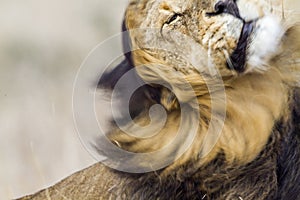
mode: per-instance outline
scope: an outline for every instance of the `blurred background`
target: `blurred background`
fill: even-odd
[[[0,137],[0,199],[10,199],[34,192],[42,188],[53,184],[72,173],[90,165],[96,161],[90,156],[81,144],[74,125],[72,113],[72,91],[76,73],[84,59],[95,46],[109,37],[120,32],[124,10],[128,2],[127,0],[80,0],[76,1],[70,0],[29,0],[25,1],[11,0],[0,0]],[[105,53],[110,54],[113,48]]]
[[[81,144],[74,125],[72,113],[72,92],[74,79],[81,64],[90,51],[98,44],[114,34],[119,33],[122,19],[127,0],[90,0],[86,1],[80,0],[75,1],[69,0],[29,0],[25,1],[11,0],[0,0],[0,137],[0,199],[10,199],[34,192],[40,189],[53,184],[72,173],[88,166],[96,162],[84,148]],[[290,7],[299,11],[300,2],[296,0],[287,0]],[[104,53],[111,54],[114,48],[110,48]]]

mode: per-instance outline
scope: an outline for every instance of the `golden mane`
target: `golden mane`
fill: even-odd
[[[131,98],[129,103],[130,119],[124,117],[122,126],[114,122],[106,138],[100,138],[95,146],[99,153],[107,157],[103,162],[76,173],[53,186],[23,199],[141,199],[211,199],[216,200],[247,199],[251,200],[264,199],[300,199],[300,104],[299,100],[300,96],[299,80],[300,76],[300,28],[297,17],[282,14],[283,35],[280,39],[280,44],[263,65],[254,70],[245,69],[241,74],[226,65],[227,53],[234,52],[233,46],[237,46],[239,40],[230,28],[237,28],[248,33],[254,23],[238,20],[240,13],[230,12],[223,8],[215,6],[215,19],[220,20],[218,29],[201,9],[214,9],[213,2],[207,0],[199,1],[176,1],[132,0],[127,9],[123,28],[128,30],[128,42],[132,48],[132,52],[125,52],[125,60],[114,69],[103,76],[98,83],[101,88],[116,89],[116,82],[128,71],[133,70],[145,83]],[[184,57],[158,48],[147,48],[146,43],[154,43],[159,46],[170,38],[162,36],[164,31],[168,33],[173,28],[183,27],[184,13],[192,22],[205,21],[198,27],[192,26],[189,32],[185,28],[180,29],[183,35],[191,32],[202,38],[206,43],[197,39],[195,41],[204,46],[200,51],[207,64],[215,63],[220,75],[210,74],[208,68],[193,69],[192,65],[186,64]],[[237,1],[227,0],[220,3],[228,3],[236,9],[239,2],[262,6],[258,13],[266,8],[270,1]],[[216,51],[211,54],[205,35],[210,30],[215,31],[208,36],[220,36],[212,49]],[[182,48],[173,48],[176,52],[187,51],[187,57],[197,53],[188,41]],[[186,3],[193,8],[194,14],[181,12]],[[150,31],[147,26],[160,26],[168,28]],[[156,104],[162,105],[166,112],[157,112]],[[125,90],[118,91],[120,100],[127,91],[125,86]],[[110,141],[109,146],[102,145],[107,137]],[[132,86],[138,80],[130,80],[128,84]],[[172,9],[173,3],[181,5]],[[246,49],[254,54],[256,49]],[[116,149],[126,150],[120,154]],[[208,62],[207,58],[213,58],[213,62]],[[224,27],[228,20],[232,23]],[[273,10],[281,14],[282,10]],[[241,63],[246,68],[248,63]],[[225,27],[225,32],[219,31]],[[221,11],[227,15],[220,15]],[[228,39],[222,43],[222,39]],[[245,23],[249,29],[245,28]]]

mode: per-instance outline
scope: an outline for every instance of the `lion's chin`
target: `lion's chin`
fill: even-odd
[[[265,16],[257,21],[254,30],[250,38],[248,50],[247,63],[248,67],[247,71],[265,71],[267,68],[269,60],[274,56],[275,56],[279,49],[282,38],[284,34],[284,29],[281,24],[279,19],[274,16]]]

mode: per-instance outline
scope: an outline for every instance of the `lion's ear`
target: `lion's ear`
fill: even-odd
[[[123,20],[122,31],[122,37],[124,58],[125,59],[112,69],[105,71],[98,82],[97,88],[107,90],[114,90],[114,88],[119,95],[120,101],[122,103],[124,98],[124,104],[123,109],[129,109],[125,106],[128,106],[125,98],[128,94],[125,93],[128,92],[127,88],[131,88],[137,85],[143,85],[136,90],[130,98],[129,107],[130,113],[132,118],[134,118],[142,112],[147,111],[151,105],[156,103],[160,103],[161,91],[160,87],[154,87],[144,83],[136,73],[134,63],[132,59],[131,50],[131,40],[124,21]],[[121,87],[115,88],[115,87],[118,82],[126,73],[126,81],[122,80],[122,84]],[[129,73],[127,72],[132,71]]]
[[[98,83],[98,89],[113,90],[115,89],[118,93],[120,99],[122,103],[122,98],[126,97],[127,88],[131,88],[136,85],[140,85],[143,80],[136,74],[135,69],[134,63],[132,59],[131,50],[131,42],[129,34],[127,30],[125,22],[123,20],[122,31],[122,40],[123,44],[124,60],[122,61],[115,67],[109,71],[106,71],[101,77]],[[153,104],[158,103],[164,106],[167,110],[171,110],[178,107],[178,103],[175,96],[167,89],[163,87],[156,85],[155,86],[144,83],[143,86],[139,87],[130,98],[129,107],[130,113],[132,118],[138,115],[142,112],[147,111]],[[115,88],[116,85],[121,78],[129,71],[133,72],[126,75],[127,80],[123,80],[120,88]],[[128,102],[124,101],[124,108]]]
[[[134,118],[142,112],[147,111],[151,105],[156,103],[160,103],[161,95],[161,88],[152,86],[142,82],[142,81],[135,72],[134,66],[132,66],[128,59],[124,59],[124,60],[111,70],[104,73],[101,77],[98,83],[97,88],[117,92],[119,100],[121,104],[120,109],[128,109],[129,105],[129,110],[132,118]],[[140,85],[134,92],[130,98],[130,102],[127,102],[128,92],[128,88],[134,88],[139,85]],[[122,84],[115,88],[118,81],[126,74],[126,79],[122,80]],[[133,73],[125,74],[133,69]]]
[[[125,58],[125,59],[110,71],[107,71],[103,74],[98,83],[98,88],[107,89],[112,90],[123,75],[127,73],[130,70],[134,68],[134,64],[132,60],[131,51],[131,42],[130,38],[126,25],[125,20],[123,20],[122,27],[122,41],[123,51]]]
[[[102,89],[106,89],[113,90],[115,86],[122,76],[132,69],[133,67],[130,62],[126,59],[124,59],[124,60],[111,70],[109,71],[105,71],[103,75],[101,76],[99,81],[98,82],[98,88]]]

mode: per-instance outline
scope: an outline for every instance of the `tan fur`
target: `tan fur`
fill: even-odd
[[[129,30],[139,28],[159,28],[164,22],[165,17],[170,12],[190,12],[189,17],[197,17],[199,27],[195,27],[194,24],[187,25],[188,29],[179,23],[189,23],[185,22],[177,22],[177,29],[184,35],[188,35],[195,42],[199,44],[202,48],[200,53],[206,53],[201,57],[206,57],[208,50],[212,50],[211,56],[213,62],[224,82],[226,98],[225,102],[219,101],[220,113],[223,108],[222,105],[226,105],[226,119],[220,137],[207,132],[209,124],[214,117],[215,127],[220,127],[217,121],[221,121],[223,116],[211,115],[211,96],[222,96],[223,89],[217,86],[220,82],[213,80],[219,78],[209,73],[208,66],[201,66],[201,71],[193,69],[198,67],[185,62],[181,55],[176,55],[172,52],[164,52],[163,50],[147,48],[146,41],[150,41],[145,37],[148,33],[152,43],[163,47],[164,40],[156,32],[138,31],[132,31],[131,36],[134,50],[133,57],[139,75],[145,80],[150,82],[157,81],[162,81],[170,84],[179,101],[189,102],[189,95],[185,87],[185,83],[189,83],[193,88],[198,100],[201,118],[199,123],[200,127],[193,145],[174,165],[179,165],[193,158],[202,157],[197,162],[204,164],[212,160],[219,152],[224,152],[229,163],[247,163],[253,160],[265,146],[272,131],[274,124],[288,113],[288,108],[290,92],[290,88],[296,85],[298,80],[300,67],[299,62],[299,38],[297,32],[299,28],[295,24],[283,27],[288,29],[277,52],[268,62],[266,71],[251,71],[241,74],[237,74],[225,67],[226,57],[223,52],[233,53],[237,40],[232,33],[226,35],[223,31],[225,20],[229,21],[234,20],[227,16],[224,21],[221,16],[213,18],[207,18],[203,13],[212,10],[212,4],[208,1],[199,2],[193,1],[178,1],[174,4],[170,1],[136,1],[132,1],[126,12],[126,21]],[[171,94],[163,93],[162,98],[162,103],[169,110],[176,110],[168,113],[167,124],[159,134],[152,138],[139,140],[117,131],[110,134],[112,140],[131,145],[120,145],[127,150],[139,153],[157,150],[165,146],[174,137],[180,120],[177,116],[178,103],[175,97],[170,101]],[[181,47],[182,54],[192,53],[188,47]],[[189,10],[191,5],[198,6],[197,12]],[[136,123],[143,123],[145,117],[139,117]],[[216,37],[208,43],[207,35]],[[234,26],[235,31],[239,32],[241,26]],[[264,15],[263,11],[259,11],[260,15]],[[161,13],[158,18],[155,13]],[[130,141],[135,140],[134,146]],[[213,85],[209,89],[207,85]],[[160,7],[157,12],[156,6]],[[174,108],[169,107],[174,104]],[[155,20],[151,17],[155,16]]]
[[[171,194],[173,198],[198,199],[203,196],[192,196],[205,193],[204,198],[227,199],[270,199],[279,196],[293,186],[283,186],[277,191],[279,177],[277,177],[279,157],[278,143],[286,138],[290,127],[292,111],[290,105],[296,104],[298,100],[293,98],[294,88],[299,87],[300,67],[300,27],[290,13],[283,14],[281,1],[260,0],[238,0],[242,17],[263,17],[272,13],[281,19],[280,23],[284,34],[277,46],[271,47],[276,50],[262,59],[262,66],[251,66],[251,63],[247,63],[245,72],[241,73],[228,69],[226,63],[237,44],[242,24],[231,15],[221,15],[211,18],[204,14],[213,10],[215,1],[179,0],[174,1],[168,0],[132,0],[128,6],[125,18],[126,25],[129,30],[132,44],[132,58],[139,76],[148,83],[168,85],[169,89],[162,88],[160,102],[167,110],[166,123],[157,135],[148,138],[143,136],[153,132],[155,126],[147,129],[139,128],[130,123],[121,129],[115,126],[107,135],[114,144],[122,149],[137,153],[147,153],[157,151],[169,144],[168,149],[155,160],[158,164],[169,158],[174,158],[174,162],[156,173],[136,175],[112,171],[102,165],[97,165],[73,175],[51,188],[23,199],[45,199],[48,193],[53,198],[126,199],[144,199],[160,197],[167,200]],[[188,139],[189,129],[198,126],[195,138],[185,153],[176,160],[176,152],[182,149],[181,143]],[[146,126],[151,122],[146,110],[134,119],[135,124]],[[186,133],[182,140],[170,145],[178,130],[179,126],[183,127]],[[181,102],[192,108],[187,119],[182,119]],[[166,23],[175,12],[181,14],[173,23]],[[152,116],[154,125],[161,120],[161,116]],[[137,133],[141,138],[128,135],[126,131]],[[276,122],[282,123],[283,128],[276,130]],[[98,177],[99,173],[104,174],[104,178]],[[297,190],[289,194],[298,195]],[[192,112],[199,107],[199,113]],[[195,94],[197,103],[192,101]],[[198,113],[201,117],[195,122]],[[166,183],[171,189],[164,188]],[[146,162],[138,165],[150,165]],[[179,35],[173,34],[174,29]],[[192,87],[192,92],[188,86]]]

